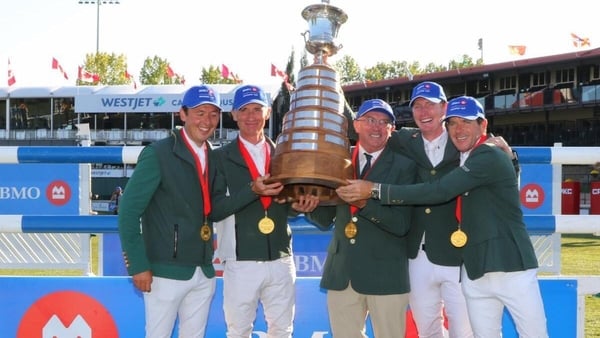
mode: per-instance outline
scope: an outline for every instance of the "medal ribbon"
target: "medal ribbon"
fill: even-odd
[[[204,221],[206,222],[210,213],[211,209],[211,205],[208,182],[208,165],[206,165],[206,170],[203,169],[200,159],[194,148],[191,144],[186,135],[183,129],[179,130],[181,135],[187,148],[193,156],[195,161],[198,176],[201,184],[200,185],[203,197],[203,207],[205,219]],[[205,163],[208,164],[208,149],[208,145],[205,145]]]
[[[253,181],[257,179],[260,175],[255,163],[248,151],[240,139],[238,137],[238,143],[240,151],[245,162],[248,167]],[[269,173],[270,161],[270,148],[265,141],[265,174]],[[266,213],[272,201],[272,196],[260,196],[260,200]]]
[[[460,227],[462,223],[462,195],[459,195],[457,198],[455,213],[459,228],[461,228]],[[471,150],[471,151],[474,149],[486,140],[487,140],[487,135],[482,135]]]

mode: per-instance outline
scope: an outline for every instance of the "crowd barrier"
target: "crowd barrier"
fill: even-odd
[[[110,270],[107,266],[119,266],[112,275],[89,277],[0,277],[0,298],[7,301],[0,313],[0,324],[11,337],[37,337],[31,329],[44,327],[54,333],[65,332],[76,333],[83,337],[89,332],[106,337],[136,337],[143,331],[143,305],[140,294],[135,292],[129,277],[118,275],[123,272],[122,260],[116,237],[118,217],[90,215],[85,208],[79,207],[80,214],[45,215],[13,214],[0,210],[0,233],[65,233],[102,234],[112,239],[107,246],[101,248],[101,255],[111,258],[100,263],[106,266],[101,271]],[[573,233],[600,233],[600,215],[560,215],[560,200],[561,164],[593,164],[599,161],[600,147],[575,148],[563,147],[516,147],[523,170],[521,177],[521,195],[527,228],[533,234],[541,235]],[[296,331],[295,337],[330,337],[324,291],[319,289],[318,284],[329,236],[329,232],[320,232],[301,217],[291,220],[294,237],[294,249],[300,273],[298,280]],[[593,276],[572,277],[551,276],[539,278],[548,318],[550,337],[584,337],[582,295],[600,291],[600,278]],[[114,163],[135,164],[142,147],[0,147],[0,164],[12,165],[25,164],[72,163],[82,164],[99,163]],[[224,322],[222,317],[220,289],[222,282],[219,277],[217,291],[212,308],[208,336],[223,336]],[[510,316],[506,314],[503,320],[503,334],[505,338],[517,336]],[[258,313],[254,336],[265,337],[262,312]],[[42,315],[39,310],[41,306],[51,308]],[[6,187],[0,183],[0,198]],[[304,242],[312,242],[311,246],[302,247]]]

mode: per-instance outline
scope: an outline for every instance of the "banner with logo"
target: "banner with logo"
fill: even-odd
[[[133,286],[129,277],[20,277],[0,276],[0,297],[3,305],[0,309],[0,325],[3,337],[28,338],[63,337],[100,338],[127,338],[144,336],[144,316],[143,297]],[[299,277],[296,283],[296,313],[294,325],[294,338],[328,338],[332,337],[329,325],[325,291],[319,288],[319,278],[309,277]],[[550,337],[575,337],[577,325],[577,280],[539,280],[546,313],[549,333]],[[218,277],[216,291],[210,308],[206,337],[224,337],[226,329],[223,313],[223,286],[222,279]],[[503,338],[517,338],[514,322],[505,310],[502,326]],[[267,337],[263,310],[258,310],[252,337]],[[416,331],[409,330],[406,338],[416,338]],[[371,325],[367,325],[367,334],[372,337]],[[171,337],[178,337],[176,329]],[[413,327],[410,322],[407,328]]]
[[[544,214],[549,215],[553,214],[552,196],[553,180],[553,166],[549,164],[521,164],[522,171],[520,177],[520,196],[522,208],[524,214],[533,214],[537,215]]]
[[[32,163],[30,164],[0,164],[0,214],[33,215],[70,215],[79,214],[79,193],[80,189],[79,176],[79,164],[42,164]]]

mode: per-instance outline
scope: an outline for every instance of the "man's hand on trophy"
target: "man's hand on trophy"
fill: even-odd
[[[341,199],[350,204],[356,205],[358,207],[364,207],[366,204],[366,200],[371,197],[371,193],[373,186],[373,182],[362,180],[348,180],[348,185],[344,185],[337,188],[336,192]]]
[[[267,175],[257,177],[256,180],[251,183],[251,188],[254,193],[258,195],[269,196],[274,196],[278,195],[282,191],[284,187],[282,183],[278,182],[266,183],[266,182],[270,176],[270,174],[265,174]]]
[[[305,194],[307,195],[302,195],[298,196],[298,200],[293,202],[292,203],[292,208],[297,211],[303,213],[307,213],[311,212],[318,206],[320,201],[318,196],[313,195],[309,194]]]

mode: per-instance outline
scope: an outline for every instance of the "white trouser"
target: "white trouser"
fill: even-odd
[[[292,336],[295,307],[295,285],[296,271],[294,262],[292,257],[285,257],[272,261],[226,261],[224,265],[223,278],[223,306],[228,338],[246,338],[251,337],[259,300],[262,304],[267,325],[267,338],[288,338]]]
[[[463,289],[467,302],[472,326],[476,337],[481,338],[489,338],[502,337],[502,321],[503,311],[505,306],[513,319],[520,338],[548,338],[545,313],[537,276],[537,269],[531,269],[523,271],[509,272],[490,272],[475,280],[470,280],[463,268]]]
[[[216,286],[216,279],[206,277],[199,266],[190,280],[177,280],[153,276],[151,287],[151,292],[144,292],[146,338],[171,338],[176,317],[179,316],[179,323],[178,328],[180,337],[204,338],[209,310]]]
[[[472,338],[473,334],[470,323],[465,299],[461,290],[459,266],[445,266],[437,265],[429,261],[424,250],[420,249],[416,259],[409,259],[409,274],[411,289],[409,296],[410,306],[417,329],[420,338]],[[443,316],[444,310],[448,320],[449,331],[445,329]]]

